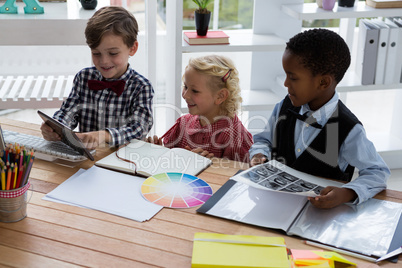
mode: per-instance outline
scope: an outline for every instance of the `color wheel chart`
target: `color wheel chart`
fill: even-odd
[[[203,180],[189,174],[177,173],[163,173],[154,175],[146,179],[142,184],[141,191],[144,198],[153,203],[167,207],[176,208],[188,208],[204,204],[213,194],[212,188]]]

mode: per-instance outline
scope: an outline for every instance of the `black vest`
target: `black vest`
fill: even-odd
[[[272,158],[293,168],[300,171],[317,176],[345,181],[350,181],[353,175],[354,167],[349,165],[343,173],[338,166],[338,157],[340,148],[348,134],[355,125],[361,123],[351,111],[339,100],[337,107],[326,124],[304,152],[296,159],[294,141],[294,134],[296,119],[288,110],[289,109],[299,113],[301,107],[294,107],[291,102],[288,95],[284,100],[280,111],[274,134],[272,153]]]

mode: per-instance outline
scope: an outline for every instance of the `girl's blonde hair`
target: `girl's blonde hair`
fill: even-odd
[[[239,74],[232,60],[224,56],[216,55],[209,55],[195,58],[191,58],[187,67],[185,68],[191,67],[200,73],[206,75],[210,76],[211,79],[209,79],[208,84],[210,88],[214,92],[216,92],[223,88],[227,88],[229,93],[227,98],[221,105],[221,115],[228,116],[232,118],[236,115],[240,107],[242,100],[240,93]]]

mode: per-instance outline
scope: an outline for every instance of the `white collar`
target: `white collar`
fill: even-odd
[[[300,113],[301,114],[308,112],[307,116],[313,116],[320,125],[325,125],[328,120],[331,116],[335,110],[337,106],[339,100],[339,96],[337,92],[335,92],[334,96],[325,104],[317,110],[316,111],[312,111],[307,103],[301,106]]]

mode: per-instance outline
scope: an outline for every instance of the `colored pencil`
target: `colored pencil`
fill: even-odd
[[[11,168],[8,168],[7,175],[7,179],[6,190],[10,190],[11,180],[12,170],[13,164],[11,164]]]
[[[35,156],[31,157],[29,164],[26,171],[25,170],[24,178],[22,184],[23,187],[27,182],[27,180],[28,178],[32,167],[33,161],[35,157],[33,157]]]
[[[23,166],[22,166],[18,173],[18,177],[17,182],[15,188],[15,189],[21,187],[22,185],[21,186],[21,181],[23,173],[23,168],[24,170]]]
[[[13,175],[14,175],[13,179],[13,183],[12,184],[11,189],[15,189],[16,187],[17,180],[18,174],[18,170],[17,161],[14,166],[14,171]]]
[[[7,144],[2,156],[0,156],[0,167],[1,171],[0,180],[0,190],[10,190],[17,189],[24,186],[27,183],[33,163],[34,159],[34,152],[32,149],[28,151],[22,146],[17,143],[13,144]]]
[[[6,183],[5,172],[5,168],[3,167],[1,171],[1,190],[6,190]]]

